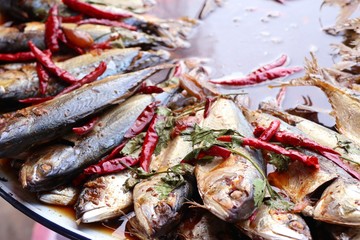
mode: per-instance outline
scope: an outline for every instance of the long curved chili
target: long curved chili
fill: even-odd
[[[116,20],[124,18],[127,18],[132,16],[131,14],[121,13],[115,13],[100,9],[91,5],[91,4],[84,2],[83,2],[76,0],[62,0],[65,5],[71,9],[78,12],[91,17],[103,19]]]
[[[13,62],[21,62],[32,61],[36,60],[35,55],[31,51],[29,52],[8,53],[7,54],[1,53],[0,55],[0,61]]]
[[[39,63],[36,63],[36,70],[39,80],[39,90],[40,94],[45,94],[49,79],[49,75],[46,71],[44,67]]]
[[[64,16],[60,17],[61,22],[64,23],[76,23],[82,20],[83,20],[84,16],[81,14],[77,15],[71,16]]]
[[[159,137],[156,131],[155,126],[157,122],[162,117],[155,113],[146,133],[140,155],[139,159],[140,165],[143,170],[147,172],[149,172],[151,157],[154,152],[159,139]]]
[[[137,91],[137,93],[150,94],[157,93],[161,93],[165,91],[161,88],[156,86],[149,86],[145,84],[147,83],[143,82]]]
[[[99,120],[99,117],[95,117],[91,119],[85,124],[83,126],[77,127],[72,128],[72,131],[76,134],[82,136],[80,135],[84,135],[90,132],[95,127]]]
[[[48,15],[47,20],[45,23],[45,41],[47,48],[51,50],[51,52],[56,52],[60,49],[58,41],[58,34],[60,27],[60,22],[59,15],[58,6],[57,4],[53,6],[52,6],[50,10]]]
[[[74,76],[73,76],[68,72],[62,69],[55,65],[55,64],[50,57],[49,57],[32,43],[33,42],[29,41],[28,44],[37,61],[41,63],[48,71],[66,82],[71,84],[77,82],[77,81]]]
[[[208,97],[206,97],[205,107],[204,112],[204,118],[207,118],[210,113],[211,108],[212,104],[216,101],[216,98]]]
[[[277,132],[280,127],[281,121],[276,119],[270,123],[269,127],[265,129],[259,137],[258,139],[262,141],[269,142],[272,138]]]
[[[93,24],[109,26],[116,27],[124,28],[132,31],[136,31],[138,27],[130,25],[122,22],[114,21],[107,19],[87,18],[89,19],[87,19],[77,22],[77,25],[89,24]]]
[[[139,159],[128,156],[120,158],[118,158],[107,161],[99,164],[93,165],[85,169],[83,173],[86,175],[99,174],[99,175],[117,172],[124,170],[128,167],[130,167],[136,165],[139,161]]]
[[[283,54],[280,58],[276,59],[274,62],[267,64],[263,66],[262,66],[254,71],[250,73],[250,75],[252,74],[256,74],[255,75],[260,73],[265,72],[271,69],[283,66],[286,62],[288,58],[287,55]]]

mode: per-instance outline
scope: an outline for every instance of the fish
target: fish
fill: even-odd
[[[265,204],[262,204],[257,210],[252,218],[245,221],[241,221],[235,224],[240,229],[248,236],[252,239],[266,239],[289,240],[303,240],[312,239],[310,230],[308,226],[302,217],[298,214],[291,213],[285,212],[280,212],[276,210],[271,208]]]
[[[336,150],[344,158],[340,158],[343,163],[347,164],[354,170],[360,174],[360,145],[358,145],[350,139],[343,135],[328,128],[307,119],[287,113],[275,107],[271,104],[265,102],[260,105],[261,111],[272,115],[282,120],[288,124],[298,129],[303,133],[310,139],[322,145]],[[349,161],[343,159],[345,159],[351,160]]]
[[[225,221],[234,222],[247,219],[256,209],[254,198],[254,188],[253,181],[256,179],[262,179],[262,176],[250,161],[239,155],[232,154],[227,160],[216,158],[211,161],[203,162],[196,164],[195,173],[198,189],[201,197],[204,203],[204,207],[216,216]],[[246,120],[242,112],[231,99],[219,98],[213,105],[208,117],[203,120],[199,125],[204,128],[215,129],[230,129],[238,132],[242,135],[248,137],[253,136],[251,127]],[[259,152],[251,150],[248,148],[239,147],[235,149],[254,161],[260,168],[264,169],[264,164]]]
[[[73,206],[76,202],[79,196],[80,191],[78,188],[71,186],[63,186],[47,192],[42,192],[37,194],[38,199],[42,202],[48,204],[52,205],[65,206]]]
[[[225,239],[229,240],[234,239],[243,239],[240,233],[235,230],[232,224],[226,222],[221,220],[210,213],[208,211],[196,208],[188,209],[180,225],[178,226],[176,231],[177,239],[182,240],[201,240],[205,239],[210,240],[218,240]]]
[[[13,157],[35,145],[54,139],[68,129],[74,126],[76,122],[100,111],[107,107],[124,101],[133,94],[139,84],[159,70],[172,67],[172,65],[167,64],[127,74],[111,76],[84,86],[67,94],[62,95],[56,98],[40,104],[31,106],[17,111],[8,118],[3,121],[0,127],[0,157]]]
[[[132,172],[129,169],[121,172],[97,177],[86,182],[80,194],[75,207],[77,223],[91,223],[113,218],[123,215],[130,210],[133,204],[133,196],[131,190],[126,187],[126,181],[132,176]]]
[[[36,151],[32,156],[30,156],[21,169],[19,174],[22,186],[31,191],[43,191],[52,189],[69,181],[83,169],[88,166],[97,162],[103,156],[121,143],[124,138],[124,135],[144,109],[152,102],[158,100],[164,103],[170,95],[166,92],[157,96],[147,95],[136,95],[119,105],[103,113],[92,132],[88,134],[80,136],[73,133],[66,135],[61,138],[65,140],[64,144],[55,144]]]
[[[322,221],[334,224],[340,224],[346,226],[358,226],[360,222],[359,219],[360,209],[357,199],[360,199],[360,182],[352,177],[343,169],[339,167],[334,163],[326,158],[310,150],[300,149],[303,154],[317,156],[320,167],[318,170],[310,170],[301,163],[297,161],[291,161],[287,170],[282,172],[276,171],[269,174],[268,177],[270,184],[284,191],[289,198],[297,205],[302,207],[302,213],[307,216],[310,216],[316,220]],[[256,122],[258,126],[268,127],[271,122],[277,118],[260,111],[252,111],[244,109],[244,113],[249,122]],[[281,121],[280,130],[284,130],[307,137],[307,136],[298,129],[280,120]],[[320,194],[322,197],[315,197]]]
[[[143,13],[147,11],[156,4],[156,0],[92,0],[92,3],[101,4],[123,9],[131,11],[137,13]]]
[[[180,167],[184,172],[181,174],[172,172],[166,173],[159,173],[146,179],[135,185],[133,192],[135,217],[130,222],[131,226],[137,230],[133,233],[142,237],[142,238],[153,239],[165,235],[173,229],[179,222],[183,214],[182,214],[181,210],[186,200],[190,198],[193,192],[192,181],[191,176],[193,171],[193,167],[189,165],[183,164],[172,167],[171,169]]]
[[[306,75],[301,78],[291,80],[288,84],[292,86],[306,85],[318,87],[325,93],[333,109],[332,114],[336,120],[336,127],[338,131],[359,145],[360,145],[360,131],[358,131],[358,119],[360,119],[360,94],[356,91],[339,86],[334,78],[324,69],[320,68],[314,56],[312,54],[312,60],[306,60]]]
[[[90,53],[78,56],[67,60],[63,62],[56,62],[57,66],[67,71],[75,77],[75,78],[80,79],[88,74],[92,71],[103,61],[107,64],[107,70],[97,79],[100,80],[109,76],[126,72],[136,71],[162,63],[166,62],[169,58],[169,53],[164,50],[142,52],[139,48],[130,48],[126,49],[113,49],[101,52],[100,54],[94,55]],[[11,64],[7,64],[0,67],[0,71],[3,71],[0,77],[0,99],[18,100],[32,97],[36,97],[39,93],[39,79],[36,70],[36,66],[32,63],[26,64],[14,64],[18,67],[11,67]],[[56,95],[67,86],[55,78],[51,77],[45,94],[48,96]]]

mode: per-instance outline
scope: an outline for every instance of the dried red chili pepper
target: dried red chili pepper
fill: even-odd
[[[0,54],[0,61],[13,62],[21,62],[32,61],[36,60],[36,59],[33,53],[31,51],[29,52],[20,52],[16,53]]]
[[[114,159],[98,164],[89,167],[84,170],[84,174],[86,175],[99,174],[99,175],[117,172],[124,170],[128,167],[130,167],[136,165],[139,161],[139,159],[130,157],[131,156],[126,156],[128,157],[125,157]]]
[[[128,140],[126,139],[122,142],[116,147],[112,150],[110,154],[107,155],[107,156],[100,160],[98,164],[100,164],[115,158],[117,156],[119,156],[119,154],[125,146],[127,144]]]
[[[208,97],[206,97],[205,107],[204,112],[204,118],[207,118],[210,112],[211,107],[212,105],[216,100],[216,98]]]
[[[249,75],[253,75],[252,74],[256,75],[260,73],[268,71],[268,70],[283,66],[286,62],[288,58],[287,55],[283,55],[278,59],[277,59],[273,62],[265,65],[250,73]]]
[[[280,124],[280,120],[275,120],[271,122],[268,128],[265,129],[259,137],[259,140],[267,142],[271,140],[274,135],[275,135],[279,128],[281,123]]]
[[[150,123],[154,117],[156,108],[158,106],[159,102],[154,102],[150,104],[149,104],[137,118],[135,122],[129,130],[125,133],[124,137],[129,139],[134,137],[146,129],[146,128]]]
[[[156,86],[147,86],[147,85],[144,81],[139,88],[137,92],[140,93],[146,94],[161,93],[165,91],[161,88]]]
[[[111,49],[113,48],[110,41],[105,41],[105,42],[93,44],[90,48],[92,50],[99,49],[103,50],[107,49]]]
[[[181,119],[176,121],[175,124],[175,126],[172,131],[170,135],[171,137],[171,139],[173,139],[178,136],[185,130],[190,127],[194,127],[197,122],[198,122],[198,118],[194,116],[188,116],[184,119]]]
[[[94,18],[91,18],[87,19],[77,22],[77,25],[90,24],[104,25],[106,26],[119,27],[127,29],[132,31],[136,31],[137,29],[137,27],[122,22],[107,20],[109,19],[100,19]]]
[[[33,104],[33,105],[36,104],[42,103],[50,100],[54,98],[53,96],[48,96],[50,97],[37,97],[29,98],[18,100],[20,103]]]
[[[70,92],[74,90],[79,88],[85,84],[90,83],[94,81],[105,72],[107,67],[105,62],[101,62],[98,67],[88,74],[81,79],[71,85],[63,90],[57,95],[55,96],[59,96]]]
[[[240,86],[251,85],[263,82],[267,80],[272,80],[278,78],[287,76],[300,71],[304,69],[301,67],[291,67],[287,68],[279,67],[278,68],[274,68],[257,74],[251,74],[241,78],[236,79],[215,81],[216,80],[210,80],[211,83],[225,85],[236,86]]]
[[[155,127],[157,122],[160,120],[161,116],[155,113],[146,133],[143,144],[139,159],[141,168],[143,168],[144,171],[149,172],[151,157],[154,152],[159,139],[159,137],[156,131]]]
[[[36,70],[39,80],[39,90],[40,94],[45,94],[49,79],[49,75],[44,68],[40,63],[37,63],[36,66]]]
[[[72,130],[75,134],[80,135],[84,135],[90,132],[96,125],[99,120],[99,117],[95,117],[91,119],[86,123],[86,124],[80,127],[76,127],[72,128]]]
[[[216,139],[220,140],[218,141],[230,142],[234,139],[243,145],[245,145],[259,149],[270,151],[274,152],[278,154],[281,154],[288,157],[292,160],[297,160],[303,163],[308,166],[313,167],[317,169],[319,168],[318,158],[314,156],[308,156],[294,150],[288,150],[284,148],[277,145],[272,144],[253,138],[244,138],[232,136],[222,136]]]
[[[77,82],[77,80],[68,72],[62,69],[55,65],[55,63],[43,52],[39,49],[30,41],[29,40],[29,45],[30,49],[34,55],[38,62],[39,62],[51,73],[55,75],[66,82],[71,84]]]
[[[52,7],[51,8],[48,15],[47,20],[45,24],[45,41],[47,48],[51,50],[52,52],[56,52],[59,51],[58,34],[58,32],[60,28],[60,22],[59,17],[58,6],[57,4]]]
[[[281,87],[279,92],[276,97],[276,100],[277,106],[281,107],[282,106],[282,102],[284,101],[286,93],[286,87]]]
[[[127,18],[132,16],[131,14],[119,13],[115,13],[100,9],[91,5],[91,4],[84,2],[83,2],[76,0],[63,0],[63,2],[66,6],[75,11],[82,13],[82,14],[96,18],[104,19],[117,20],[123,18]]]
[[[82,20],[83,20],[84,16],[81,14],[73,16],[64,16],[60,17],[60,19],[62,23],[76,23]]]
[[[223,147],[218,146],[216,145],[212,145],[208,150],[204,151],[202,151],[198,154],[197,159],[201,159],[206,156],[220,157],[224,159],[226,159],[230,157],[231,153],[231,151]]]

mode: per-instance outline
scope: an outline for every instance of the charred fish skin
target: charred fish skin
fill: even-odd
[[[127,212],[128,209],[132,206],[133,202],[132,192],[127,188],[125,183],[130,176],[131,178],[131,171],[127,170],[122,172],[98,177],[85,183],[75,206],[77,222],[88,223],[96,222],[120,216]]]
[[[232,154],[226,161],[215,158],[214,160],[200,163],[196,165],[195,172],[199,193],[203,200],[205,207],[218,217],[223,220],[230,222],[235,222],[246,219],[255,211],[254,192],[253,181],[258,178],[262,179],[261,175],[251,162],[247,159],[241,156]],[[214,105],[208,117],[203,120],[200,126],[212,129],[231,129],[237,131],[244,136],[248,137],[253,136],[251,127],[246,120],[241,111],[232,100],[220,98]],[[236,150],[254,161],[261,168],[265,168],[262,159],[258,152],[245,148],[239,147]]]
[[[186,199],[189,199],[192,194],[192,185],[190,181],[186,179],[183,184],[175,188],[161,179],[167,176],[164,174],[160,174],[147,180],[141,182],[136,185],[133,191],[134,203],[134,209],[136,216],[137,222],[139,225],[138,229],[141,229],[143,235],[148,238],[155,238],[166,234],[180,221],[182,214],[180,211]]]
[[[40,191],[49,190],[55,187],[63,184],[68,181],[81,170],[89,165],[98,161],[102,156],[121,143],[124,135],[147,105],[156,100],[165,101],[170,96],[166,92],[159,95],[155,98],[150,95],[137,95],[132,97],[123,103],[104,113],[91,133],[82,136],[78,136],[74,134],[67,135],[63,138],[72,144],[58,144],[48,147],[33,154],[23,166],[20,172],[20,179],[23,187],[33,191]]]
[[[84,86],[74,91],[44,103],[29,107],[18,111],[4,123],[0,130],[0,157],[14,156],[36,144],[44,142],[58,136],[61,132],[70,127],[77,121],[84,118],[118,102],[122,102],[132,94],[138,85],[148,77],[162,68],[172,67],[169,65],[164,65],[127,74],[112,76],[104,79]]]
[[[80,190],[77,188],[71,186],[68,186],[64,187],[60,187],[51,191],[47,192],[42,192],[37,194],[39,200],[44,203],[52,205],[65,206],[73,206],[76,202],[79,196]]]
[[[310,230],[303,218],[299,215],[291,213],[283,213],[269,207],[263,204],[256,211],[254,219],[250,220],[243,221],[236,223],[236,226],[244,232],[248,236],[253,239],[266,239],[289,240],[305,240],[312,239],[311,235]]]

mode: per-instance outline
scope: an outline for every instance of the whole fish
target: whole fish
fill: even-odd
[[[307,155],[313,155],[317,157],[319,161],[320,168],[316,170],[309,169],[301,163],[297,161],[291,161],[287,170],[282,172],[276,171],[269,174],[268,177],[271,184],[283,190],[295,204],[303,206],[302,212],[307,215],[312,217],[317,220],[335,224],[339,224],[349,226],[359,226],[360,222],[359,220],[360,209],[357,202],[360,197],[360,182],[352,177],[344,170],[328,159],[316,153],[309,150],[300,150]],[[271,122],[276,118],[270,115],[256,111],[244,111],[249,122],[254,122],[263,127],[268,127]],[[281,121],[280,130],[283,130],[308,137],[299,130]],[[321,195],[318,201],[313,202],[312,196],[316,193]]]
[[[0,157],[12,157],[29,148],[34,145],[53,139],[61,134],[65,130],[73,126],[75,122],[100,111],[109,106],[123,101],[133,94],[137,86],[148,77],[161,69],[168,68],[172,65],[164,65],[156,67],[150,68],[128,74],[111,76],[84,86],[76,90],[58,97],[52,100],[17,111],[9,118],[2,121],[0,128]]]
[[[124,135],[148,104],[157,100],[164,102],[170,96],[166,92],[155,97],[148,95],[137,95],[132,97],[120,105],[116,106],[102,114],[93,131],[85,135],[79,136],[75,134],[68,134],[62,138],[66,140],[65,144],[56,144],[52,146],[47,146],[43,149],[34,153],[25,163],[20,172],[20,179],[23,187],[35,191],[40,191],[49,190],[65,183],[71,180],[71,176],[73,176],[86,167],[98,161],[105,154],[122,142]]]
[[[188,209],[181,223],[178,227],[176,232],[178,240],[219,240],[224,239],[229,240],[234,239],[243,239],[239,233],[235,231],[233,225],[219,219],[212,214],[207,211],[200,209],[192,208],[194,209]]]
[[[262,179],[261,175],[251,162],[244,157],[232,154],[229,158],[225,160],[217,158],[211,161],[202,162],[196,165],[195,171],[199,192],[206,208],[219,218],[226,221],[235,222],[246,219],[255,211],[254,192],[254,187],[253,183],[255,179]],[[217,130],[222,129],[230,129],[238,132],[244,136],[249,137],[253,136],[251,126],[249,125],[241,111],[232,100],[221,98],[214,103],[208,117],[203,120],[200,124],[201,127]],[[238,147],[236,150],[256,162],[260,168],[264,168],[261,156],[255,151],[248,148]]]
[[[126,186],[126,182],[132,174],[130,170],[126,170],[119,173],[117,173],[98,177],[85,183],[75,206],[77,223],[87,223],[96,222],[112,218],[123,215],[131,208],[133,201],[132,193]]]
[[[358,119],[360,119],[360,93],[353,90],[341,87],[336,84],[336,80],[324,69],[320,68],[314,56],[313,57],[312,61],[307,60],[306,72],[306,76],[302,78],[296,79],[289,82],[290,85],[307,85],[319,87],[327,96],[331,105],[333,109],[332,114],[336,119],[336,126],[339,132],[343,134],[359,145],[360,145],[360,132],[358,129]]]
[[[312,239],[309,227],[301,216],[297,214],[289,213],[283,213],[273,209],[263,203],[257,210],[252,218],[248,220],[236,223],[236,226],[252,239],[262,239],[293,240],[303,240]]]
[[[169,53],[163,50],[142,52],[137,48],[130,48],[128,49],[114,49],[105,51],[95,56],[90,53],[75,57],[62,62],[55,63],[61,68],[64,69],[74,76],[75,78],[80,79],[92,71],[103,61],[107,64],[107,70],[97,79],[100,80],[106,77],[126,72],[134,71],[153,66],[166,61],[169,59]],[[11,64],[7,64],[2,67],[3,72],[0,77],[0,99],[9,99],[16,100],[30,97],[34,97],[38,95],[39,79],[36,70],[35,64],[31,63],[29,64],[17,64],[17,68],[13,67],[9,69]],[[50,78],[46,94],[49,95],[55,95],[67,86],[55,78]]]
[[[78,198],[80,193],[79,189],[71,186],[68,186],[64,187],[60,187],[48,192],[42,192],[37,194],[39,200],[47,204],[62,206],[73,206],[76,202]]]
[[[295,127],[305,134],[310,139],[324,146],[329,147],[334,149],[342,155],[341,160],[345,163],[352,167],[351,168],[360,173],[360,146],[355,143],[347,137],[321,125],[314,122],[301,117],[286,113],[280,110],[272,105],[268,103],[262,103],[260,107],[262,111],[266,112],[274,116]],[[351,160],[349,161],[343,159],[345,159]]]
[[[133,192],[135,217],[131,222],[132,227],[137,230],[134,234],[141,236],[142,238],[153,239],[165,235],[178,224],[181,219],[182,214],[181,210],[185,201],[191,197],[193,190],[191,178],[185,176],[193,174],[193,167],[185,164],[172,167],[174,168],[179,167],[184,168],[183,172],[184,176],[172,172],[168,173],[159,173],[135,185]]]

